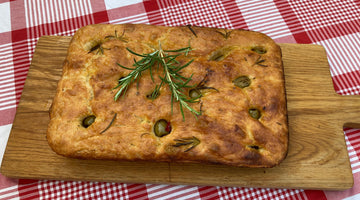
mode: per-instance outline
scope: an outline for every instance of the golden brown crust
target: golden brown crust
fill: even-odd
[[[237,166],[256,167],[271,167],[280,163],[287,154],[288,138],[287,116],[281,50],[269,37],[260,33],[241,30],[230,30],[196,27],[168,27],[145,25],[121,24],[123,25],[91,25],[78,29],[70,44],[67,57],[63,67],[63,74],[58,86],[51,110],[47,136],[49,144],[56,153],[70,157],[90,159],[137,160],[215,163]],[[149,72],[144,72],[137,88],[133,83],[124,97],[114,102],[115,89],[119,78],[127,75],[129,71],[118,66],[117,63],[130,68],[133,64],[135,56],[127,51],[126,46],[137,53],[148,53],[157,48],[160,40],[163,49],[178,49],[191,45],[192,50],[188,56],[180,56],[179,61],[183,64],[194,58],[193,63],[182,70],[183,75],[188,77],[194,74],[190,85],[196,85],[206,77],[206,86],[216,88],[205,91],[199,102],[190,104],[195,109],[203,112],[196,118],[186,109],[184,122],[176,101],[171,112],[171,93],[167,85],[161,88],[161,95],[153,101],[145,97],[157,85],[151,81]],[[160,138],[154,135],[153,127],[158,119],[167,119],[171,124],[172,130],[169,135]],[[175,146],[176,139],[196,137],[201,143],[187,152],[188,146]],[[238,76],[248,76],[251,80],[251,86],[243,88],[236,87],[233,82]],[[88,115],[96,115],[96,120],[92,125],[86,128],[82,126],[82,120]],[[249,116],[249,109],[258,109],[262,116],[257,120]],[[267,53],[255,52],[254,47],[262,47]],[[114,39],[115,33],[122,39]],[[226,56],[218,60],[218,54]],[[94,49],[95,45],[101,45],[101,48]]]

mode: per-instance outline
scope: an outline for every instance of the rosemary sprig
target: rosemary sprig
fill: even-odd
[[[189,146],[189,145],[191,146],[184,151],[185,152],[187,152],[194,148],[199,144],[200,144],[200,140],[194,136],[193,137],[177,139],[174,139],[174,140],[176,143],[172,146],[176,147],[185,146]]]
[[[134,60],[134,65],[133,63],[134,68],[129,68],[122,65],[118,63],[117,64],[121,67],[128,70],[132,70],[127,76],[123,77],[120,79],[118,84],[114,89],[120,88],[116,94],[114,98],[115,101],[117,101],[119,97],[124,96],[127,91],[129,87],[133,82],[141,77],[141,73],[146,70],[150,68],[150,72],[152,67],[156,61],[154,58],[157,52],[149,53],[151,54],[142,55],[138,54],[127,48],[128,51],[136,55],[143,57],[140,61],[138,61]]]
[[[161,81],[160,85],[156,85],[156,86],[151,96],[154,100],[159,93],[161,86],[166,83],[169,87],[172,94],[171,103],[171,109],[173,112],[173,102],[175,101],[179,102],[179,107],[184,121],[185,119],[183,108],[187,109],[196,116],[201,114],[200,112],[190,107],[189,103],[194,103],[199,102],[193,99],[189,99],[183,92],[183,88],[194,87],[187,84],[192,80],[192,74],[190,77],[186,77],[182,76],[179,72],[183,69],[191,64],[194,61],[192,60],[183,65],[180,65],[179,61],[176,60],[178,56],[183,54],[186,56],[191,50],[190,44],[188,47],[172,50],[163,50],[159,40],[159,48],[153,52],[148,54],[140,54],[135,52],[128,48],[127,49],[129,52],[137,56],[142,57],[142,59],[138,61],[134,60],[133,68],[126,67],[119,64],[118,65],[123,68],[131,71],[128,75],[120,79],[118,85],[114,89],[120,88],[119,89],[114,98],[115,102],[122,96],[124,96],[129,87],[134,81],[138,81],[141,76],[142,72],[149,69],[151,78],[154,83],[154,78],[152,72],[152,67],[157,64],[158,70],[162,65],[163,71],[163,76],[158,75]]]
[[[128,42],[126,38],[124,36],[125,32],[125,28],[120,36],[118,36],[117,31],[116,29],[114,35],[111,35],[105,36],[104,40],[105,39],[116,39],[122,41],[126,43]]]

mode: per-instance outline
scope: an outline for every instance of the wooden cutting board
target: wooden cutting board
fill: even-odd
[[[152,183],[227,186],[286,188],[321,189],[340,190],[350,188],[354,184],[343,132],[343,124],[349,124],[359,127],[360,117],[360,96],[339,96],[334,91],[325,50],[322,46],[315,45],[281,44],[285,73],[290,139],[288,156],[279,166],[268,169],[255,169],[231,167],[214,165],[161,163],[143,162],[128,162],[83,160],[71,159],[56,155],[49,147],[46,140],[46,131],[49,120],[48,111],[55,93],[55,89],[62,72],[62,63],[65,57],[70,37],[52,36],[44,36],[39,39],[24,88],[4,157],[1,169],[3,175],[16,178],[97,181],[103,181],[133,183]]]

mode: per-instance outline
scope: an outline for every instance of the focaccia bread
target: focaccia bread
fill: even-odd
[[[272,167],[279,164],[286,156],[288,147],[288,129],[285,90],[281,51],[279,46],[269,37],[261,33],[243,30],[229,30],[191,26],[169,27],[136,24],[107,25],[88,25],[77,31],[71,41],[51,109],[47,137],[50,147],[58,154],[68,157],[86,159],[102,159],[136,161],[188,162],[209,163],[248,167]]]

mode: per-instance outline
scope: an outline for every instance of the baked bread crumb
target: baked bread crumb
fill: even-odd
[[[69,157],[84,159],[108,159],[112,160],[213,163],[226,165],[248,167],[272,167],[277,165],[286,157],[288,146],[288,129],[284,77],[280,47],[269,37],[261,33],[242,30],[230,30],[190,26],[171,27],[137,24],[128,24],[112,25],[99,24],[82,27],[76,32],[71,41],[51,109],[47,137],[50,147],[58,154]],[[163,84],[155,98],[149,98],[156,87],[160,84],[165,73],[161,65],[154,64],[151,70],[142,71],[140,78],[130,84],[127,90],[115,102],[114,98],[119,89],[115,86],[135,68],[134,63],[140,61],[142,57],[133,54],[129,50],[141,54],[149,54],[159,49],[168,50],[180,49],[187,47],[191,48],[187,54],[183,53],[175,58],[179,66],[192,62],[178,72],[182,77],[192,78],[187,84],[193,87],[180,89],[187,99],[193,98],[196,102],[187,104],[201,115],[196,114],[183,107],[182,112],[177,101],[172,99],[172,91],[168,84]]]

